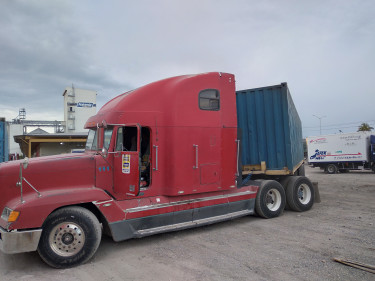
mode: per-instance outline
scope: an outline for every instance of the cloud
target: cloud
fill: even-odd
[[[61,119],[63,115],[62,93],[65,87],[73,83],[77,86],[97,90],[122,88],[127,86],[119,84],[95,67],[90,58],[92,50],[90,37],[80,30],[80,23],[73,15],[73,7],[70,3],[54,1],[8,1],[1,11],[0,23],[2,27],[0,34],[0,60],[3,66],[0,70],[0,78],[2,101],[2,106],[16,107],[25,107],[31,111],[45,111],[47,115],[56,112],[56,108],[62,112],[58,115]]]
[[[345,124],[373,119],[372,106],[375,102],[375,96],[372,89],[372,77],[375,72],[375,19],[372,14],[375,7],[374,1],[281,1],[204,1],[174,1],[170,0],[150,1],[112,1],[103,2],[81,1],[5,1],[0,12],[0,62],[2,66],[0,70],[0,115],[5,114],[3,108],[17,112],[19,107],[26,107],[27,112],[44,112],[48,117],[57,112],[62,120],[62,93],[65,87],[72,85],[98,91],[98,105],[123,92],[162,78],[184,74],[212,71],[230,72],[236,74],[237,89],[254,88],[287,82],[305,128],[304,135],[316,134],[319,130],[319,121],[311,115],[327,115],[322,121],[323,126],[333,124]],[[339,127],[327,126],[323,132],[337,132]]]

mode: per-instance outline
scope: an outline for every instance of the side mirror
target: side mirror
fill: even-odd
[[[26,169],[28,167],[29,161],[28,157],[25,157],[23,163],[22,164],[24,169]]]
[[[105,157],[107,157],[108,153],[108,149],[104,147],[102,149],[102,155]]]
[[[108,126],[107,122],[104,120],[103,119],[102,123],[98,123],[96,124],[97,128],[107,128]]]

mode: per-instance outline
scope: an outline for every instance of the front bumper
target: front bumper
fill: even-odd
[[[0,227],[0,250],[6,254],[10,254],[26,252],[34,251],[37,249],[40,238],[43,229],[38,229],[23,231],[13,231],[9,232]]]

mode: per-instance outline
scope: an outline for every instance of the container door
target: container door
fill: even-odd
[[[115,152],[116,151],[114,158],[114,196],[119,200],[127,198],[130,196],[136,196],[139,194],[140,178],[140,145],[141,141],[140,137],[141,127],[138,125],[128,125],[117,129]]]

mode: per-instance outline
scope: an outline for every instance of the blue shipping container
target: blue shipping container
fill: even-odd
[[[260,88],[236,91],[237,113],[238,126],[241,131],[241,149],[242,165],[261,165],[261,161],[265,161],[267,170],[282,170],[291,173],[303,160],[302,126],[299,116],[292,99],[286,82],[278,85]]]
[[[8,147],[8,143],[7,128],[5,120],[1,119],[0,122],[0,163],[3,162],[8,161],[9,155]]]

